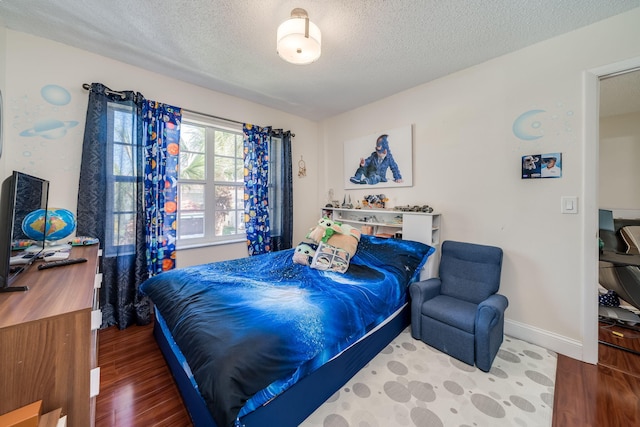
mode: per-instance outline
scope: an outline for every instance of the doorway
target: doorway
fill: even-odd
[[[600,86],[598,152],[598,208],[600,252],[598,266],[598,293],[599,297],[598,316],[598,343],[640,355],[640,314],[640,251],[635,237],[640,244],[640,192],[637,185],[640,181],[640,134],[640,69],[599,77]]]
[[[598,241],[598,173],[599,131],[599,105],[600,77],[621,73],[633,70],[640,70],[640,57],[636,57],[627,60],[587,70],[583,74],[583,90],[584,96],[583,113],[584,119],[583,126],[584,138],[583,163],[583,191],[582,195],[583,215],[582,253],[583,267],[582,281],[584,285],[583,300],[583,314],[582,360],[593,365],[598,363],[598,296],[598,264],[599,260]]]

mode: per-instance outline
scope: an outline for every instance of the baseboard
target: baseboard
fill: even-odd
[[[583,346],[582,342],[572,339],[541,329],[512,320],[505,319],[504,334],[525,341],[578,360],[583,360]]]

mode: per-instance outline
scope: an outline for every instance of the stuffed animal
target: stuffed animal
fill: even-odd
[[[355,254],[361,235],[360,231],[350,225],[341,223],[325,217],[318,221],[317,226],[310,230],[306,237],[312,240],[317,244],[321,242],[326,243],[334,247],[346,250],[351,257]]]
[[[321,241],[326,243],[331,236],[336,232],[340,232],[342,223],[337,222],[332,220],[327,217],[322,217],[318,222],[316,226],[310,230],[306,236],[306,238],[310,239],[316,243],[318,243]]]
[[[342,224],[339,231],[337,231],[338,233],[351,236],[355,238],[359,241],[361,236],[361,233],[359,229],[347,224]]]
[[[293,263],[303,265],[322,270],[328,270],[343,273],[347,270],[349,264],[349,260],[355,255],[361,235],[360,230],[347,224],[343,224],[327,217],[323,217],[318,221],[316,226],[309,231],[305,237],[312,242],[302,242],[296,248],[293,255]],[[320,250],[321,245],[324,245],[324,249]],[[335,255],[340,253],[345,254],[339,256]],[[325,261],[329,264],[324,266]],[[324,256],[320,257],[322,251]]]

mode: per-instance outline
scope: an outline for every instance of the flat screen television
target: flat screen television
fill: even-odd
[[[28,286],[11,286],[20,273],[25,272],[37,257],[44,247],[44,231],[41,241],[32,241],[23,231],[23,221],[27,215],[42,208],[46,213],[48,200],[49,181],[16,171],[11,174],[3,183],[0,198],[0,292],[20,291],[27,290]],[[19,242],[28,243],[30,239],[32,243],[31,248],[36,250],[29,250],[29,258],[17,264],[11,265],[11,256],[19,256],[26,247],[20,247]],[[46,216],[43,221],[46,223]]]

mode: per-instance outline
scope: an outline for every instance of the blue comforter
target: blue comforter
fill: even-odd
[[[149,296],[165,320],[177,344],[185,356],[200,391],[218,426],[232,426],[237,418],[253,410],[276,396],[356,341],[407,302],[407,285],[417,279],[421,268],[435,249],[418,242],[379,238],[363,235],[347,272],[343,274],[316,270],[292,262],[293,249],[251,257],[190,267],[166,272],[151,278],[141,285],[141,291]]]

